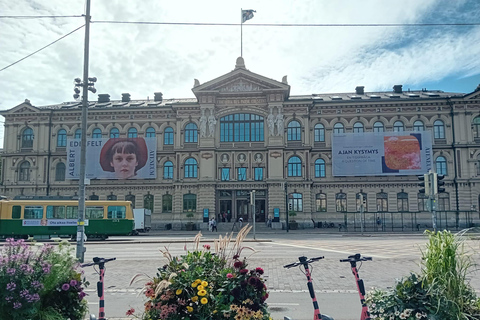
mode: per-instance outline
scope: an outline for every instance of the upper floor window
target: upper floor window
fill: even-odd
[[[66,167],[64,163],[61,162],[57,164],[55,170],[55,181],[65,181],[65,175]]]
[[[229,181],[230,179],[230,168],[221,168],[221,181]]]
[[[197,172],[198,168],[197,165],[197,161],[193,158],[189,158],[185,161],[185,165],[184,172],[185,178],[197,178]]]
[[[480,116],[476,116],[478,117],[475,117],[472,123],[472,126],[474,138],[480,138]]]
[[[238,181],[246,181],[247,179],[246,172],[247,172],[246,168],[242,167],[238,167],[240,168],[237,168]]]
[[[403,132],[404,130],[404,125],[402,121],[397,121],[394,123],[393,130],[395,132]]]
[[[438,156],[435,161],[436,171],[437,174],[446,175],[448,175],[446,158],[442,156]]]
[[[288,173],[287,173],[289,177],[301,177],[302,175],[302,162],[300,158],[296,156],[292,156],[288,161]]]
[[[477,169],[477,175],[480,176],[480,154],[478,155],[477,156],[477,167],[476,165]]]
[[[319,212],[326,212],[327,210],[327,199],[326,194],[322,193],[318,193],[320,194],[316,194],[316,211]]]
[[[132,207],[135,208],[135,195],[133,195],[130,193],[127,195],[125,195],[125,201],[130,201],[132,203]]]
[[[76,139],[81,139],[81,134],[82,130],[80,129],[76,129],[74,137]]]
[[[60,129],[57,134],[57,147],[66,147],[67,143],[67,133],[65,129]]]
[[[413,127],[413,131],[423,131],[425,130],[424,123],[422,121],[418,120],[414,122]]]
[[[101,129],[97,128],[95,128],[92,132],[92,138],[95,139],[101,139],[102,137],[102,133]]]
[[[336,199],[336,211],[339,212],[346,212],[347,210],[347,196],[345,193],[341,192],[335,195]]]
[[[233,114],[220,118],[220,142],[235,142],[264,141],[264,118],[261,116],[253,114],[245,114]]]
[[[112,193],[109,195],[107,195],[107,200],[110,201],[116,201],[118,197]]]
[[[382,122],[378,121],[374,123],[373,128],[373,132],[383,132],[385,131],[384,126],[384,124]]]
[[[173,163],[170,161],[166,161],[164,165],[164,176],[163,174],[164,179],[173,179]]]
[[[154,128],[152,127],[148,127],[150,128],[147,128],[145,135],[145,137],[149,138],[157,136],[156,135],[156,133]]]
[[[441,120],[436,120],[434,123],[434,139],[445,139],[445,133],[444,122]]]
[[[325,169],[325,161],[322,159],[317,159],[315,162],[315,177],[317,178],[321,177],[325,177],[326,176]]]
[[[186,125],[185,130],[185,143],[194,143],[198,142],[198,129],[196,124],[194,123],[190,123]]]
[[[112,128],[110,131],[110,138],[119,138],[119,133],[120,133],[118,128]]]
[[[173,128],[169,127],[166,127],[164,131],[164,145],[173,145],[174,143],[174,132]]]
[[[287,140],[290,141],[301,141],[301,126],[299,122],[294,120],[289,123],[287,129]]]
[[[303,197],[301,193],[291,193],[288,197],[289,208],[290,208],[294,211],[300,212],[303,211]]]
[[[262,181],[263,179],[263,169],[265,168],[261,167],[257,167],[255,168],[254,169],[254,180],[257,181]]]
[[[342,123],[338,122],[334,125],[333,130],[333,132],[336,133],[344,133],[344,125]]]
[[[128,133],[127,134],[128,138],[137,138],[138,136],[138,132],[136,128],[133,127],[128,129]]]
[[[353,127],[353,132],[356,133],[363,133],[364,131],[364,127],[363,123],[359,122],[356,122]]]
[[[99,196],[94,193],[91,193],[93,194],[89,196],[89,200],[95,200],[93,201],[99,200]]]
[[[324,142],[325,140],[325,129],[323,124],[316,124],[314,128],[314,141],[317,142]]]
[[[33,144],[34,134],[32,129],[28,127],[27,128],[23,130],[22,134],[21,147],[24,148],[33,148]]]
[[[21,181],[29,181],[30,179],[30,163],[27,161],[25,161],[21,163],[19,169],[19,173],[18,180]]]

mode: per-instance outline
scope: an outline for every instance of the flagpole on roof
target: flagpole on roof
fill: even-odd
[[[243,10],[241,7],[241,57],[243,57]]]

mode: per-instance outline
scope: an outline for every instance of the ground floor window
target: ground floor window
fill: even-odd
[[[196,202],[197,198],[195,194],[185,194],[183,197],[183,211],[186,212],[196,212]]]

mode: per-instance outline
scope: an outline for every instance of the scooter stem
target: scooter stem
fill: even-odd
[[[360,320],[371,320],[367,305],[365,299],[365,291],[364,284],[363,280],[359,278],[358,271],[356,263],[356,261],[350,261],[352,272],[356,280],[357,288],[360,297],[360,301],[362,306],[361,316]]]

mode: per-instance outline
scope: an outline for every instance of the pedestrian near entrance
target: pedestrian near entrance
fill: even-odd
[[[272,218],[269,214],[267,222],[267,227],[271,228],[272,226]]]
[[[213,223],[213,219],[212,217],[209,221],[208,226],[209,231],[212,232]]]
[[[217,231],[217,223],[215,219],[216,218],[213,218],[211,223],[212,225],[211,229],[212,233],[213,231]]]
[[[242,229],[243,223],[243,218],[240,217],[239,220],[239,228]]]

